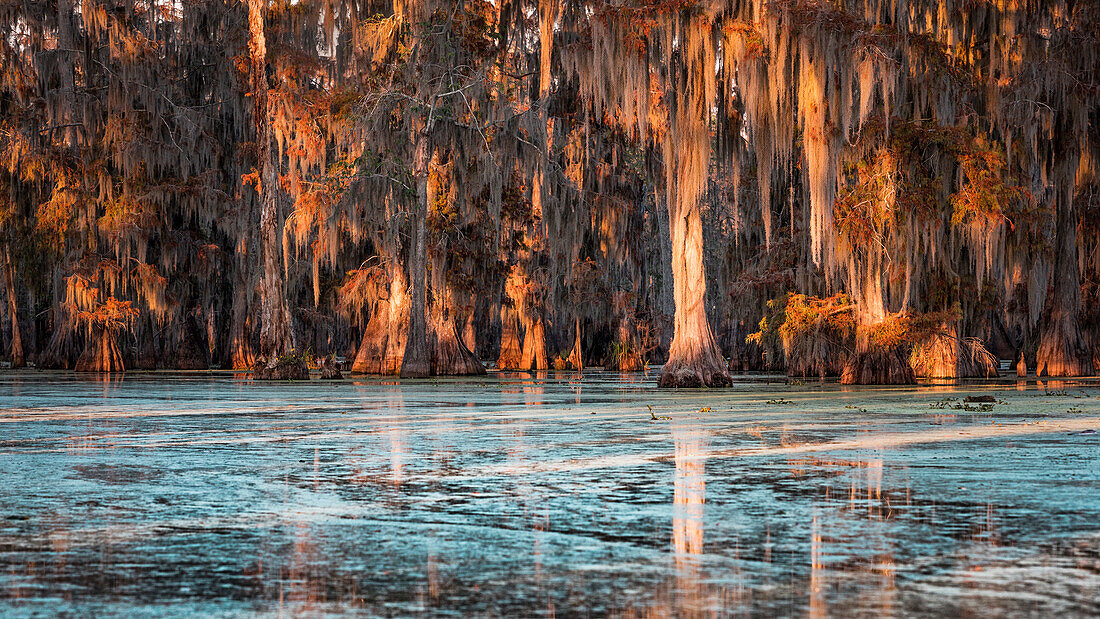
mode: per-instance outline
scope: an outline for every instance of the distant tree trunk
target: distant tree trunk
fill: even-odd
[[[564,361],[564,367],[559,369],[565,369],[577,371],[583,371],[584,367],[583,356],[582,332],[581,321],[577,318],[574,325],[574,337],[571,349],[569,355]]]
[[[505,370],[516,370],[520,368],[520,361],[522,354],[522,350],[517,313],[514,307],[502,303],[500,307],[501,329],[501,344],[497,362],[498,369]]]
[[[11,322],[11,367],[18,368],[25,366],[25,361],[18,315],[18,308],[10,248],[4,247],[4,271],[6,290],[8,298],[8,306]]]
[[[238,240],[232,277],[232,285],[229,327],[228,345],[223,355],[224,361],[229,368],[235,370],[251,370],[256,365],[256,361],[251,328],[251,307],[250,299],[254,292],[250,270],[253,260],[249,252],[253,249],[251,226],[246,223],[242,235]],[[249,206],[244,216],[245,222],[252,222],[253,209]],[[246,199],[245,204],[251,205]]]
[[[868,248],[861,266],[853,257],[849,270],[849,287],[857,305],[856,312],[857,323],[856,350],[846,361],[841,374],[841,383],[870,385],[881,384],[915,384],[915,376],[908,352],[897,346],[885,347],[874,344],[871,339],[871,330],[889,320],[883,289],[882,263],[885,257],[883,248],[876,245]]]
[[[475,321],[475,314],[477,310],[476,307],[471,309],[470,313],[465,318],[462,336],[462,340],[465,346],[474,354],[475,358],[478,358],[477,349],[477,339]]]
[[[60,99],[58,103],[58,115],[54,120],[53,124],[61,127],[62,143],[68,147],[73,146],[77,140],[75,93],[75,76],[74,63],[75,41],[73,36],[72,23],[74,12],[73,0],[58,0],[57,4],[58,36],[58,49],[60,56],[57,60],[61,80]]]
[[[1037,355],[1036,376],[1088,376],[1093,374],[1092,356],[1081,332],[1078,317],[1080,306],[1080,281],[1077,251],[1077,217],[1072,195],[1073,191],[1072,187],[1058,190],[1069,194],[1062,199],[1058,209],[1056,222],[1055,261],[1053,272],[1053,291],[1046,304],[1045,322]]]
[[[246,276],[238,279],[232,294],[229,340],[226,360],[230,368],[234,370],[250,370],[255,366],[256,362],[249,326],[249,309],[247,301],[247,282],[249,278]]]
[[[260,348],[255,379],[309,378],[304,358],[285,359],[295,346],[281,265],[279,194],[277,168],[272,147],[271,121],[268,106],[268,91],[266,45],[264,26],[267,0],[248,0],[249,18],[250,87],[253,100],[253,114],[259,175],[259,193],[260,215],[259,226],[262,269],[260,276]]]
[[[542,370],[549,369],[545,338],[545,326],[543,316],[543,304],[540,292],[532,292],[532,283],[525,269],[519,265],[514,265],[505,286],[506,292],[515,307],[515,313],[523,329],[522,341],[518,361],[506,368],[523,371]],[[502,358],[505,344],[502,334]]]
[[[433,301],[431,309],[431,327],[429,337],[432,348],[431,374],[436,375],[479,375],[485,373],[485,369],[460,335],[452,308],[454,307],[454,297],[446,282],[446,247],[445,242],[434,251],[432,259],[432,279]]]
[[[533,370],[537,371],[549,369],[548,356],[546,351],[545,332],[545,323],[540,315],[528,317],[523,342],[523,350],[520,361],[520,368],[526,371]]]
[[[607,360],[606,369],[625,372],[642,371],[646,365],[639,348],[634,302],[631,294],[624,291],[619,291],[614,294],[612,305],[618,321],[617,334]]]
[[[412,244],[408,258],[410,281],[410,300],[408,334],[400,374],[404,378],[428,377],[431,372],[431,348],[428,339],[426,299],[428,188],[430,161],[429,137],[426,130],[418,134],[414,157],[414,169],[417,181],[417,197],[412,216]]]
[[[997,359],[976,339],[958,337],[955,323],[947,323],[940,326],[940,332],[933,335],[926,341],[917,343],[910,355],[910,363],[916,376],[947,379],[966,378],[996,378],[999,373],[999,365]]]

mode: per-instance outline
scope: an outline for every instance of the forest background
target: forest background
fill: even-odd
[[[0,0],[0,265],[4,294],[2,344],[11,365],[86,370],[231,368],[254,371],[257,378],[299,378],[343,355],[355,372],[415,376],[482,373],[486,364],[509,370],[580,369],[589,364],[627,371],[662,362],[662,386],[724,385],[731,371],[763,370],[865,383],[995,375],[1001,358],[1044,376],[1081,376],[1100,370],[1100,193],[1096,173],[1100,142],[1100,7],[1080,0],[655,0]]]

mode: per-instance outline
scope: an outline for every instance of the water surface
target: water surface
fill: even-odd
[[[1100,610],[1100,382],[1002,383],[862,389],[761,378],[741,380],[730,390],[657,391],[654,376],[595,373],[421,381],[351,380],[263,385],[226,375],[136,375],[104,382],[70,374],[6,372],[0,383],[0,614],[133,614],[594,615],[1091,615]],[[993,405],[963,404],[967,396],[993,395]]]

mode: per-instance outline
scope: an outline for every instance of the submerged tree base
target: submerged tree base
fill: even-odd
[[[309,380],[309,369],[304,357],[294,351],[282,357],[274,358],[268,363],[258,362],[253,371],[253,380]]]
[[[689,388],[712,387],[728,387],[732,382],[730,376],[723,363],[698,363],[692,364],[675,362],[670,360],[662,369],[658,384],[661,388]]]
[[[75,366],[75,371],[82,372],[97,372],[101,373],[120,372],[124,371],[124,364],[113,335],[102,329],[96,336],[94,344],[86,349],[78,360]]]
[[[1093,372],[1093,357],[1076,326],[1055,325],[1045,333],[1037,353],[1036,375],[1040,377],[1072,377],[1091,376]]]
[[[334,354],[322,359],[321,368],[321,372],[320,379],[335,380],[343,378],[342,374],[337,366]]]
[[[879,385],[894,384],[912,384],[916,383],[913,369],[909,362],[908,355],[898,346],[888,348],[874,348],[870,350],[853,354],[845,365],[841,377],[841,384]]]

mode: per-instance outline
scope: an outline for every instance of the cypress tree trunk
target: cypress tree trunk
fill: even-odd
[[[666,176],[674,302],[675,306],[673,336],[668,359],[662,370],[659,382],[660,387],[686,387],[725,386],[731,383],[726,365],[711,331],[705,309],[706,288],[700,204],[706,185],[710,162],[710,115],[713,93],[714,53],[707,31],[708,23],[703,15],[689,17],[685,14],[685,22],[676,34],[682,39],[680,52],[670,57],[671,89],[669,134],[663,137]]]
[[[453,310],[453,297],[446,281],[446,243],[441,243],[433,254],[432,261],[432,288],[431,327],[429,338],[432,348],[431,374],[436,375],[479,375],[485,373],[485,369],[460,335]]]
[[[574,338],[571,350],[565,362],[565,369],[579,371],[583,371],[584,367],[583,358],[582,332],[581,321],[577,317],[574,327]]]
[[[428,377],[431,372],[431,348],[429,344],[426,315],[427,226],[429,165],[430,158],[427,129],[418,135],[414,158],[414,168],[417,181],[417,198],[412,217],[413,237],[408,259],[410,278],[410,296],[408,334],[400,374],[404,378]]]
[[[498,369],[505,370],[513,370],[520,369],[520,359],[523,351],[520,342],[519,324],[514,306],[501,304],[500,311],[501,329],[500,350],[497,362]]]
[[[520,368],[524,370],[540,371],[549,369],[549,365],[545,341],[545,325],[540,315],[528,318],[525,330],[523,344],[523,350],[520,361]]]
[[[237,263],[234,270],[233,281],[232,302],[230,310],[230,325],[229,338],[225,361],[232,370],[251,370],[256,363],[250,327],[249,283],[251,279],[249,272],[251,261],[248,251],[250,245],[246,239],[240,239],[236,255]]]
[[[409,311],[409,299],[407,285],[403,270],[399,267],[394,267],[391,273],[389,294],[387,298],[376,303],[362,337],[352,368],[352,373],[365,374],[394,375],[400,373],[405,352],[408,329]]]
[[[303,357],[295,356],[287,357],[295,348],[283,278],[280,267],[281,254],[280,239],[281,223],[279,214],[277,169],[271,145],[272,137],[268,107],[267,54],[264,27],[267,0],[249,0],[249,20],[250,86],[254,105],[253,114],[259,173],[259,194],[260,214],[259,225],[262,268],[259,287],[261,308],[260,331],[260,352],[254,377],[258,379],[308,379],[308,371]]]
[[[60,56],[57,60],[60,64],[61,90],[59,94],[58,114],[54,120],[54,124],[61,127],[62,141],[65,146],[71,147],[76,143],[77,139],[75,112],[77,108],[75,104],[75,73],[74,69],[75,61],[75,43],[72,30],[73,8],[73,0],[58,0],[57,5],[57,33]]]
[[[723,359],[709,325],[705,310],[705,274],[703,266],[702,227],[697,204],[685,209],[670,209],[670,227],[672,246],[672,267],[675,305],[674,334],[667,361],[662,370],[659,382],[660,387],[683,387],[726,386],[731,382]]]
[[[116,342],[116,334],[109,329],[102,327],[97,327],[93,329],[91,344],[87,346],[75,366],[75,370],[79,372],[96,372],[100,373],[121,372],[125,370],[123,361]]]
[[[11,368],[25,367],[25,361],[18,315],[18,308],[10,248],[4,247],[4,271],[6,290],[8,298],[8,308],[11,319]]]
[[[1073,186],[1066,189],[1058,189],[1067,193],[1058,209],[1056,225],[1056,253],[1053,274],[1053,291],[1046,304],[1045,322],[1037,355],[1036,376],[1088,376],[1092,374],[1092,357],[1087,344],[1082,336],[1078,318],[1080,306],[1080,287],[1077,251],[1077,218],[1072,196]]]

